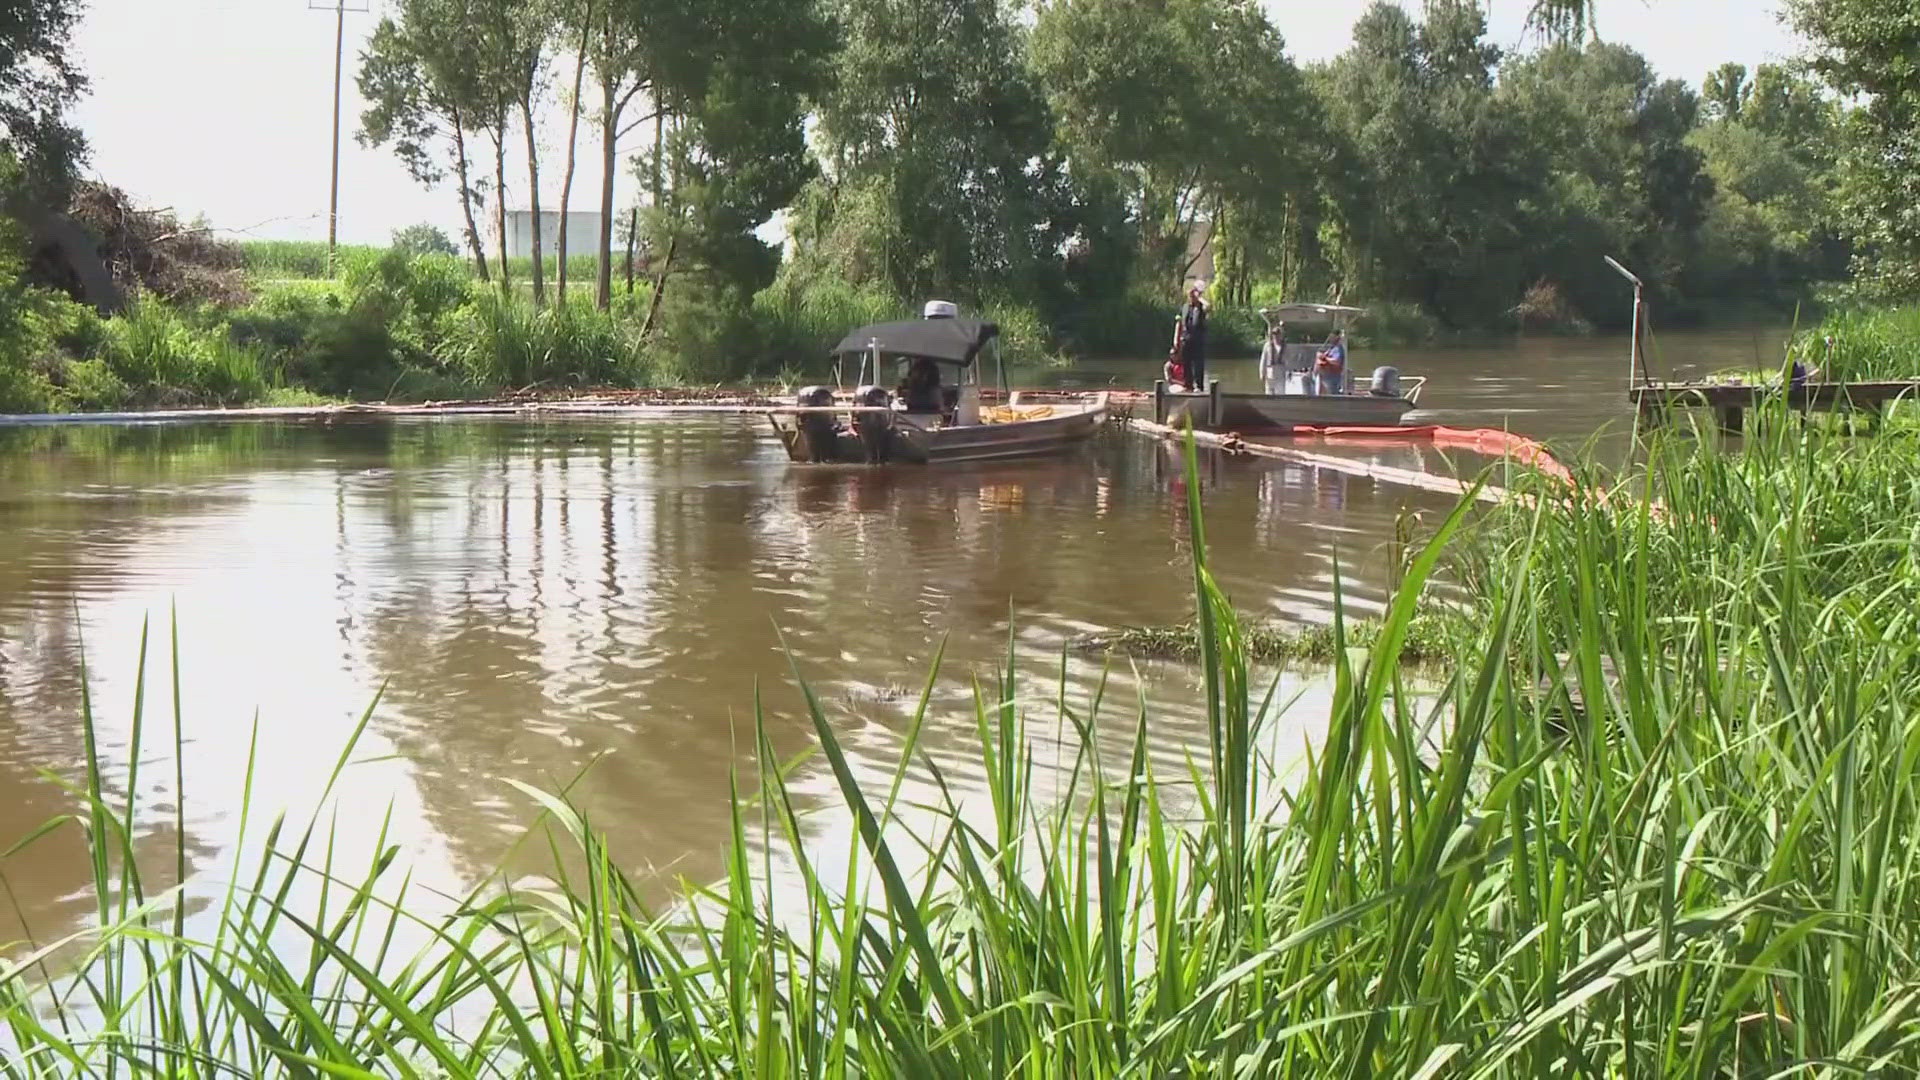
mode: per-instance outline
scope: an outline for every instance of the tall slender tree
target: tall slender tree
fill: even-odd
[[[546,0],[469,0],[474,17],[470,27],[484,56],[482,69],[496,94],[503,127],[507,113],[518,113],[526,158],[532,263],[531,270],[534,303],[541,306],[545,300],[544,252],[540,206],[538,119],[540,97],[544,90],[548,50],[555,28],[554,5]],[[504,191],[504,174],[499,178]],[[503,234],[505,212],[502,204]]]
[[[560,228],[556,246],[558,260],[557,289],[560,302],[563,306],[567,300],[570,250],[568,225],[571,211],[571,199],[577,163],[578,134],[588,54],[595,25],[595,0],[578,0],[566,9],[563,25],[576,40],[574,71],[571,93],[568,98],[569,117],[560,202]]]
[[[468,140],[474,116],[484,110],[484,95],[466,36],[441,34],[444,0],[406,0],[398,7],[397,18],[382,19],[361,54],[357,83],[369,107],[362,113],[358,142],[369,147],[390,145],[413,179],[430,189],[445,181],[449,165],[455,179],[467,244],[480,280],[491,279],[476,219],[476,208],[484,205],[483,184],[474,178]]]

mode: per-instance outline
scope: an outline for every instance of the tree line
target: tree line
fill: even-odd
[[[1348,48],[1330,61],[1302,65],[1256,0],[772,0],[395,0],[358,61],[361,140],[390,149],[420,183],[448,189],[460,207],[465,255],[478,277],[509,291],[505,214],[514,190],[528,203],[540,251],[540,195],[557,186],[560,211],[598,203],[594,300],[610,306],[617,221],[642,249],[651,287],[641,320],[646,334],[714,316],[742,319],[769,293],[796,307],[845,296],[903,304],[937,294],[1013,315],[1068,352],[1134,347],[1164,332],[1165,309],[1191,270],[1195,235],[1212,244],[1215,300],[1230,306],[1301,297],[1404,306],[1450,328],[1618,323],[1625,313],[1601,255],[1613,254],[1643,273],[1670,314],[1734,305],[1780,309],[1838,284],[1895,296],[1920,286],[1920,218],[1913,193],[1920,95],[1911,63],[1920,17],[1902,0],[1787,0],[1787,13],[1814,46],[1802,63],[1720,67],[1698,86],[1662,77],[1632,48],[1595,39],[1588,0],[1541,0],[1520,51],[1494,44],[1479,0],[1376,3],[1356,22]],[[22,60],[0,77],[11,198],[53,198],[85,148],[60,111],[84,86],[64,49],[76,6],[68,0],[25,0],[0,19],[0,36]],[[536,136],[556,109],[567,133],[553,162]],[[778,214],[791,240],[787,257],[756,234]],[[532,302],[550,301],[544,261],[530,264]],[[638,205],[616,204],[616,178],[637,177]],[[563,229],[556,291],[572,288]]]

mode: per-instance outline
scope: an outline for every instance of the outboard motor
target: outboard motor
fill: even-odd
[[[892,433],[890,416],[870,413],[854,413],[853,427],[861,442],[868,464],[877,464],[887,461],[890,455]],[[857,388],[854,400],[856,406],[868,408],[886,408],[890,406],[892,395],[886,388],[872,385]]]
[[[953,302],[942,300],[930,300],[923,307],[923,318],[930,319],[954,318],[958,316],[958,307]]]
[[[836,423],[834,416],[828,413],[805,413],[798,416],[798,427],[801,439],[807,448],[807,459],[816,462],[827,462],[835,459]],[[800,407],[831,407],[834,403],[834,392],[831,387],[816,385],[802,388],[796,395],[795,404]]]
[[[1375,396],[1400,398],[1400,373],[1396,367],[1382,366],[1374,369],[1371,378],[1370,395]]]

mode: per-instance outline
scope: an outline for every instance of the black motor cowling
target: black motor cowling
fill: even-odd
[[[1400,397],[1400,373],[1396,367],[1382,366],[1374,369],[1372,373],[1370,391],[1371,396],[1390,397]]]
[[[801,437],[807,447],[808,460],[821,462],[833,460],[836,441],[836,419],[831,413],[801,413],[798,418],[798,426]],[[826,408],[834,405],[834,392],[831,387],[815,385],[802,388],[796,395],[795,405],[804,408]]]
[[[854,429],[862,443],[868,463],[880,463],[889,459],[891,447],[891,416],[867,412],[856,412],[854,416]],[[864,408],[890,408],[892,394],[884,387],[868,385],[857,388],[854,398],[855,405]]]

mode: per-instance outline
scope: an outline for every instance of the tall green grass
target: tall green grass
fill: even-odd
[[[1604,503],[1548,485],[1478,520],[1466,498],[1412,558],[1372,644],[1336,651],[1326,731],[1299,772],[1283,776],[1270,751],[1275,687],[1256,680],[1245,632],[1210,568],[1191,448],[1188,514],[1208,745],[1188,769],[1167,776],[1146,752],[1153,717],[1141,702],[1029,698],[1006,669],[974,686],[972,716],[989,813],[967,813],[949,775],[918,744],[942,675],[937,663],[907,727],[899,772],[878,786],[857,781],[827,707],[797,670],[794,685],[853,826],[845,871],[826,872],[760,724],[748,733],[762,767],[736,784],[726,879],[669,910],[649,909],[588,821],[560,795],[521,787],[545,808],[536,830],[569,851],[550,889],[489,880],[442,917],[422,914],[385,839],[370,866],[336,866],[324,820],[269,824],[257,865],[235,868],[211,929],[189,935],[174,896],[138,880],[133,809],[111,798],[91,748],[76,818],[96,853],[97,925],[15,960],[0,979],[11,1075],[352,1076],[1278,1076],[1418,1077],[1911,1075],[1920,1065],[1920,872],[1919,555],[1920,488],[1910,443],[1838,439],[1777,408],[1762,413],[1743,453],[1722,455],[1679,438],[1654,445],[1628,492]],[[1397,661],[1426,585],[1448,566],[1480,609],[1439,684],[1413,687]],[[1050,727],[1076,752],[1059,778],[1044,776],[1029,746]],[[796,895],[770,895],[762,853],[784,844],[798,873]],[[907,771],[931,777],[931,807],[908,807]],[[1133,732],[1117,758],[1092,733],[1117,721]]]
[[[1920,378],[1920,307],[1844,310],[1834,313],[1816,327],[1797,336],[1790,347],[1795,357],[1822,371],[1822,378],[1840,381],[1894,380]]]
[[[517,389],[532,386],[552,388],[645,385],[651,376],[636,324],[596,309],[584,298],[539,309],[502,301],[495,295],[476,296],[459,319],[451,320],[439,352],[465,372],[475,385]]]

